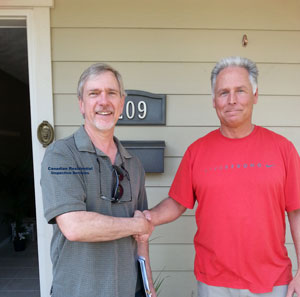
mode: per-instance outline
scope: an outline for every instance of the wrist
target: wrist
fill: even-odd
[[[133,218],[134,222],[134,226],[133,228],[134,232],[133,233],[137,235],[142,235],[143,233],[143,223],[141,219],[142,218],[135,217]]]

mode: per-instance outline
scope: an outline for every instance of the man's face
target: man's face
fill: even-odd
[[[254,95],[251,84],[249,80],[249,75],[247,70],[241,67],[229,67],[222,70],[217,77],[215,87],[215,96],[213,100],[213,105],[216,111],[222,126],[230,128],[236,128],[244,126],[251,125],[252,118],[253,104],[257,103],[258,98],[257,89]]]
[[[85,119],[85,126],[91,130],[106,131],[113,130],[116,123],[123,109],[125,97],[120,95],[120,91],[118,82],[113,73],[108,71],[89,79],[85,84],[83,90],[82,100],[79,100],[80,110]]]

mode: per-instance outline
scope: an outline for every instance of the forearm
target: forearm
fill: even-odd
[[[300,270],[300,209],[296,210],[295,210],[288,213],[288,215],[290,226],[292,236],[296,252],[297,258],[298,270]]]
[[[168,223],[175,220],[182,214],[185,212],[186,208],[177,202],[173,199],[169,197],[168,197],[161,202],[156,206],[150,210],[151,220],[152,224],[156,226],[157,225]]]
[[[56,221],[60,229],[69,241],[91,242],[108,241],[117,239],[137,234],[143,234],[144,222],[138,218],[125,218],[108,216],[93,212],[81,211],[76,211],[63,214],[57,217]]]
[[[146,269],[149,283],[150,291],[151,289],[152,296],[156,296],[155,293],[155,291],[153,283],[152,273],[150,264],[149,251],[149,246],[148,241],[146,242],[137,242],[138,248],[138,255],[144,257],[146,261]]]
[[[287,297],[293,297],[295,292],[298,297],[300,294],[300,243],[300,209],[289,212],[288,211],[288,215],[290,226],[290,228],[297,256],[298,270],[293,279],[289,284],[288,289],[286,296]]]

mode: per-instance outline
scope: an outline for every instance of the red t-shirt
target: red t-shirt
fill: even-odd
[[[209,285],[241,289],[247,289],[255,293],[264,293],[272,291],[273,286],[288,284],[292,280],[291,263],[284,245],[285,241],[285,211],[291,211],[300,208],[300,161],[298,153],[292,143],[280,135],[261,127],[256,126],[252,133],[247,137],[239,139],[232,139],[224,137],[219,130],[215,130],[192,144],[186,151],[175,177],[169,193],[171,197],[187,208],[193,208],[197,199],[198,205],[196,212],[196,221],[198,229],[194,241],[196,251],[195,264],[196,279]]]

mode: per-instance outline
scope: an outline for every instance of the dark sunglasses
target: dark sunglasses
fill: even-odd
[[[97,161],[99,167],[100,185],[100,198],[104,200],[111,201],[111,203],[129,202],[132,201],[132,192],[130,178],[128,171],[124,168],[123,163],[120,167],[115,165],[112,165],[113,178],[113,186],[111,198],[104,195],[103,196],[102,190],[103,188],[101,184],[102,181],[101,176],[101,170],[100,161],[97,154],[97,151],[94,145],[92,143],[96,155]],[[127,192],[128,189],[128,195],[125,195],[125,199],[124,197],[122,201],[120,201],[123,196],[124,192],[124,189],[120,182],[124,179],[125,176],[128,184],[126,188],[126,182],[124,185]],[[122,162],[124,162],[123,160],[122,158]]]
[[[124,179],[124,176],[122,172],[120,167],[113,165],[113,169],[114,181],[114,185],[112,193],[112,203],[113,203],[120,202],[118,201],[122,198],[124,191],[124,190],[120,182],[121,181]]]
[[[107,197],[104,195],[100,194],[101,199],[111,201],[111,203],[114,203],[127,202],[132,200],[131,193],[131,187],[129,175],[125,168],[114,165],[112,165],[113,183],[112,192],[111,197]],[[127,197],[126,201],[121,200],[121,197],[122,199],[124,193],[124,189],[122,185],[121,186],[121,181],[123,181],[125,177],[127,178],[129,185],[129,189],[130,193],[129,197]]]

